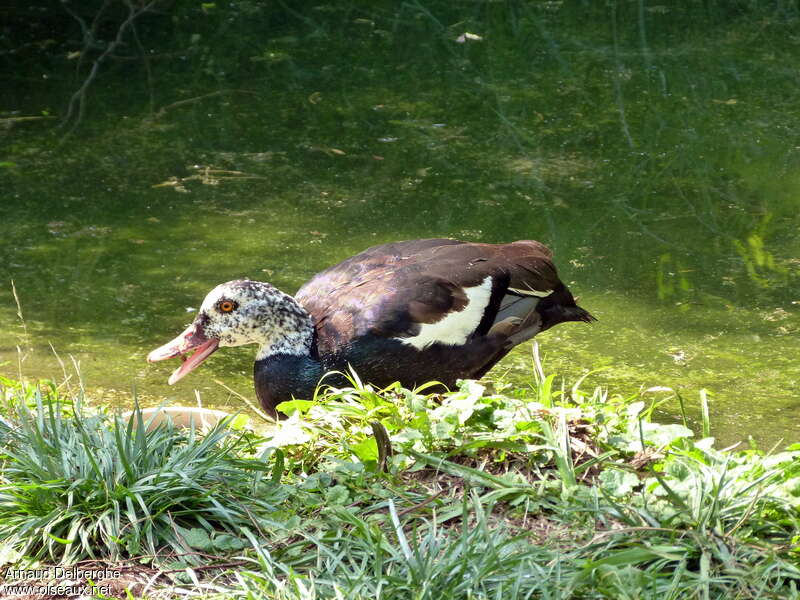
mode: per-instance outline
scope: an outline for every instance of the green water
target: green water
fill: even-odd
[[[534,238],[552,246],[563,279],[600,322],[562,325],[538,338],[546,370],[573,380],[594,369],[585,383],[629,394],[658,385],[679,390],[696,425],[700,388],[711,391],[712,434],[727,444],[753,436],[761,445],[800,440],[800,235],[800,23],[795,2],[758,5],[688,1],[659,6],[643,2],[577,3],[340,3],[299,9],[245,2],[167,22],[154,15],[138,33],[155,53],[195,46],[178,60],[151,61],[149,76],[139,60],[109,64],[91,88],[83,121],[72,137],[62,141],[57,118],[11,123],[0,135],[0,375],[63,379],[62,367],[77,386],[76,363],[89,393],[100,401],[129,406],[133,384],[144,403],[194,403],[197,388],[205,405],[237,410],[243,404],[214,381],[253,398],[250,374],[254,348],[224,349],[175,387],[165,385],[173,364],[147,365],[144,356],[188,324],[205,293],[220,281],[243,277],[264,279],[291,293],[316,272],[372,244],[437,235],[492,242]],[[29,115],[63,116],[68,97],[80,84],[64,53],[3,55],[0,118]],[[531,380],[530,344],[516,350],[492,372],[523,384]],[[50,24],[55,42],[77,35],[62,20]],[[662,406],[663,419],[676,418],[679,403],[674,398]],[[21,321],[10,283],[13,279],[22,309]],[[482,39],[457,41],[467,31]]]

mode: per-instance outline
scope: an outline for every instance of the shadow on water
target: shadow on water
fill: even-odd
[[[66,100],[86,76],[92,52],[79,78],[65,56],[80,38],[75,19],[61,13],[46,13],[42,27],[5,35],[1,67],[13,83],[0,98],[9,128],[3,131],[0,290],[0,370],[15,375],[21,347],[24,375],[58,377],[60,369],[47,344],[78,359],[88,386],[101,400],[126,404],[133,381],[147,401],[191,402],[194,385],[211,406],[240,405],[212,381],[220,379],[249,396],[252,348],[224,350],[176,388],[166,388],[167,367],[145,365],[145,353],[180,330],[207,291],[220,281],[241,277],[264,279],[291,293],[317,271],[374,243],[427,236],[448,236],[492,242],[534,238],[553,246],[562,276],[601,321],[591,327],[564,325],[539,339],[549,370],[573,379],[599,368],[587,381],[627,393],[658,385],[679,389],[692,404],[703,386],[711,391],[716,436],[727,442],[751,435],[764,444],[797,438],[800,317],[798,209],[800,194],[800,90],[795,65],[799,41],[797,3],[557,3],[418,3],[337,3],[299,9],[258,3],[220,4],[208,14],[176,6],[169,24],[161,14],[146,16],[138,32],[154,59],[108,60],[86,98],[86,113],[75,134],[55,146],[63,132],[47,121],[15,122],[16,115],[63,114]],[[496,371],[522,384],[530,380],[529,345],[512,353]],[[20,326],[10,284],[14,279],[27,329]],[[110,39],[118,25],[111,16],[102,34]],[[665,419],[678,410],[675,402],[665,405]]]

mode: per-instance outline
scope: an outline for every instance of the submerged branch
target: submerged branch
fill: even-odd
[[[205,94],[177,101],[167,105],[160,107],[158,111],[153,116],[154,120],[160,118],[166,115],[167,111],[183,106],[197,103],[209,98],[235,93],[255,94],[255,92],[247,90],[219,90]]]
[[[116,48],[122,44],[127,31],[133,24],[136,19],[153,8],[159,0],[153,0],[137,7],[129,0],[125,0],[129,10],[128,16],[119,26],[116,37],[108,46],[95,60],[89,73],[79,88],[70,99],[66,114],[59,127],[65,127],[71,122],[72,124],[62,138],[62,142],[68,138],[75,131],[82,121],[85,112],[86,94],[89,88],[97,76],[101,64],[113,53]],[[85,41],[84,51],[90,46],[92,37],[85,27],[85,23],[82,23],[82,28],[88,37]],[[67,11],[74,15],[73,11]]]

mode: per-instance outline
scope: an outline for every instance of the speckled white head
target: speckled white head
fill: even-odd
[[[267,283],[248,280],[235,280],[218,285],[205,298],[194,321],[200,325],[205,336],[219,340],[219,346],[237,346],[254,343],[261,345],[257,358],[279,353],[302,355],[309,353],[312,340],[313,328],[310,316],[293,298]]]
[[[196,351],[170,376],[169,383],[174,383],[196,367],[219,347],[244,345],[253,343],[261,345],[256,358],[261,359],[275,354],[307,355],[311,352],[314,328],[309,314],[291,297],[267,283],[247,280],[235,280],[218,285],[205,298],[193,323],[177,337],[149,354],[148,361],[152,362],[184,355],[192,350]]]

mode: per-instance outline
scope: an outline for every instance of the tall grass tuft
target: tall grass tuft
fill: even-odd
[[[3,468],[0,477],[0,538],[20,553],[38,559],[68,563],[98,557],[114,559],[144,555],[179,554],[186,563],[196,562],[197,551],[210,552],[242,548],[241,528],[246,527],[259,531],[274,525],[269,517],[282,497],[281,489],[263,474],[270,469],[269,453],[247,457],[253,451],[247,435],[230,429],[225,421],[204,434],[192,428],[180,430],[167,423],[149,429],[136,409],[128,421],[98,413],[91,414],[77,402],[68,404],[37,391],[33,408],[19,403],[0,455]]]

